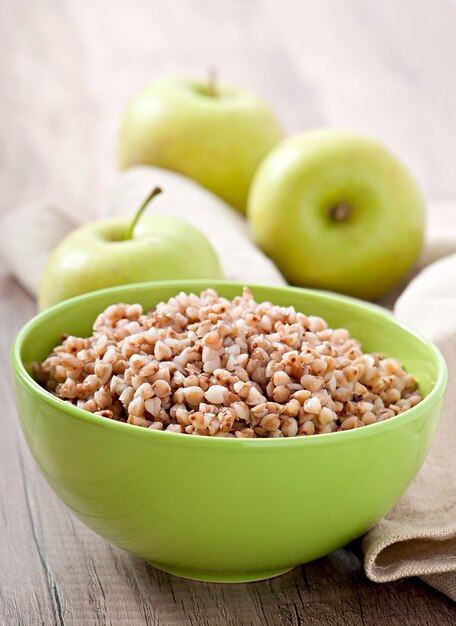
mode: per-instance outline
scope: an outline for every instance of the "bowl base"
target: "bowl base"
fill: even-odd
[[[277,577],[286,573],[294,569],[294,566],[289,568],[274,570],[239,573],[202,572],[198,571],[169,568],[161,564],[157,564],[149,560],[148,563],[157,569],[166,573],[182,578],[201,582],[220,583],[238,583],[255,582]]]

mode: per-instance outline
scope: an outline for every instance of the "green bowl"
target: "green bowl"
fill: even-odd
[[[224,582],[254,581],[275,576],[299,564],[323,556],[366,532],[393,506],[415,476],[424,461],[438,424],[447,378],[446,364],[435,346],[379,308],[333,294],[288,287],[252,286],[256,299],[294,307],[301,312],[322,316],[334,327],[346,327],[363,342],[365,351],[378,351],[399,359],[417,379],[425,400],[403,414],[380,423],[351,431],[284,439],[229,439],[191,436],[145,429],[99,417],[59,400],[39,386],[29,374],[32,362],[44,359],[65,333],[87,336],[98,313],[114,302],[139,302],[147,308],[182,291],[198,292],[212,286],[229,299],[240,293],[242,284],[210,281],[178,281],[123,286],[91,293],[63,302],[39,314],[25,325],[15,340],[12,350],[16,402],[24,434],[31,452],[52,489],[82,522],[111,542],[143,558],[162,570],[191,579]]]

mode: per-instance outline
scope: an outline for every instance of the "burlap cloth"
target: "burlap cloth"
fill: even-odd
[[[425,250],[413,273],[384,300],[383,304],[394,309],[396,315],[435,342],[443,353],[449,368],[449,385],[440,427],[429,455],[417,477],[392,511],[364,536],[363,543],[365,572],[372,581],[385,582],[415,575],[456,601],[456,203],[433,203],[430,207]],[[217,198],[181,176],[154,168],[136,167],[119,176],[101,213],[93,216],[130,215],[153,185],[161,185],[165,191],[147,210],[151,213],[166,213],[181,216],[196,224],[211,240],[219,255],[226,278],[254,283],[284,284],[284,279],[270,261],[254,247],[250,240],[247,225],[240,216]],[[39,202],[13,210],[0,219],[0,231],[3,242],[1,249],[5,264],[17,278],[32,294],[36,293],[43,264],[53,246],[78,223],[77,216],[69,216],[62,208],[47,202]]]

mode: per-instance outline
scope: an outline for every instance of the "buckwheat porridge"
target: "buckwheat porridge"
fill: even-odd
[[[378,354],[363,353],[360,343],[344,328],[330,329],[323,318],[302,314],[293,308],[276,306],[268,302],[256,303],[250,290],[244,287],[242,294],[231,301],[221,297],[210,288],[199,295],[181,293],[144,314],[140,304],[120,304],[109,306],[95,321],[91,338],[66,336],[45,361],[35,366],[36,378],[52,394],[85,410],[103,417],[146,428],[198,435],[245,438],[288,437],[328,433],[361,427],[385,420],[405,411],[422,400],[413,376],[405,372],[398,360]]]

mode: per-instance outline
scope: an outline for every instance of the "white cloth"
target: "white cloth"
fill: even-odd
[[[166,214],[184,218],[200,229],[209,239],[217,253],[226,279],[262,284],[285,284],[283,277],[272,262],[251,242],[247,223],[241,215],[216,196],[192,181],[174,172],[147,166],[139,166],[130,169],[119,175],[101,212],[92,218],[132,216],[153,187],[160,186],[164,192],[153,200],[147,210],[147,214]],[[0,231],[3,242],[0,252],[5,264],[14,274],[20,283],[34,296],[38,291],[40,278],[45,262],[51,251],[70,231],[80,224],[79,216],[70,217],[61,207],[45,202],[36,202],[16,209],[0,217]]]
[[[63,208],[55,204],[44,201],[36,201],[13,210],[0,217],[0,237],[2,244],[0,248],[0,255],[5,265],[22,285],[28,291],[33,295],[37,294],[41,275],[48,256],[52,250],[76,225],[76,221],[66,214]]]
[[[456,400],[456,203],[435,203],[430,212],[425,249],[417,265],[404,282],[384,298],[383,304],[394,308],[396,315],[437,343],[448,362],[450,383],[440,428],[430,454],[414,482],[391,512],[364,536],[365,571],[373,581],[384,582],[407,576],[419,576],[456,601]],[[284,280],[276,268],[250,241],[247,224],[241,216],[212,194],[179,175],[155,168],[135,167],[119,176],[99,217],[131,215],[152,186],[161,186],[164,191],[147,210],[151,213],[167,213],[188,219],[204,232],[218,252],[226,278],[252,283],[284,284]],[[43,265],[52,248],[78,223],[78,218],[71,219],[58,207],[44,202],[22,207],[0,218],[0,232],[4,243],[1,250],[5,264],[17,278],[32,294],[36,294]]]

